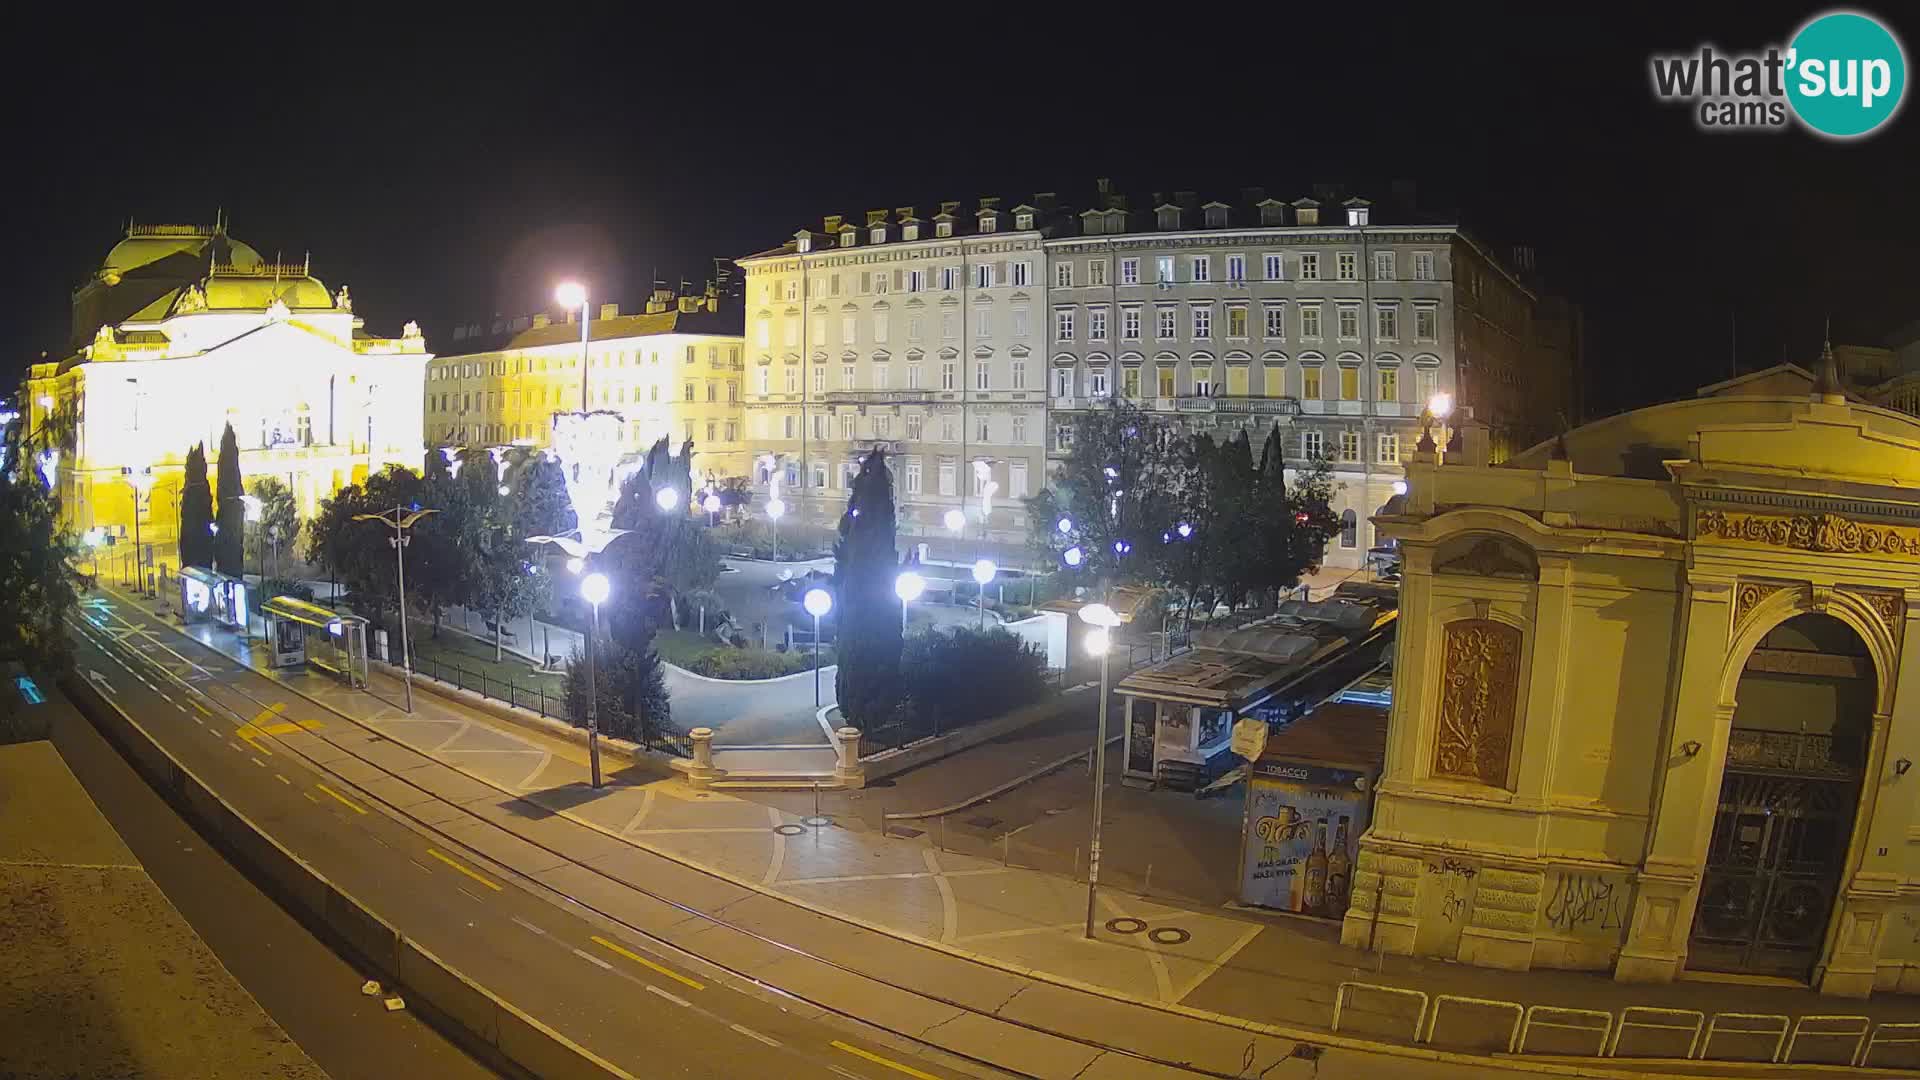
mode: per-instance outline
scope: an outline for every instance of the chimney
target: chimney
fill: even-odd
[[[838,214],[831,214],[824,217],[823,231],[830,234],[836,232],[843,220],[843,216]]]
[[[600,305],[598,318],[602,320],[609,320],[618,317],[620,314],[619,304],[617,303],[607,303]]]
[[[866,226],[871,227],[876,225],[885,224],[887,213],[885,209],[871,209],[866,212]]]
[[[894,213],[897,221],[903,222],[911,220],[915,218],[915,207],[910,206],[895,207]]]
[[[1177,191],[1175,195],[1175,201],[1184,211],[1191,211],[1197,208],[1198,204],[1196,191]]]
[[[983,210],[988,210],[997,209],[1000,202],[1000,197],[983,197],[978,200],[978,207]]]
[[[956,214],[961,204],[959,201],[942,201],[940,204],[940,212],[949,215]]]
[[[1340,201],[1342,185],[1334,182],[1315,182],[1312,186],[1315,198],[1323,203]]]
[[[689,295],[682,295],[677,298],[678,302],[678,311],[682,313],[690,313],[696,311],[700,305],[699,298]]]
[[[1053,209],[1057,202],[1057,192],[1039,192],[1034,195],[1034,205],[1039,209],[1045,211]]]
[[[1110,178],[1104,177],[1096,178],[1096,193],[1100,196],[1104,197],[1112,194],[1112,182]]]
[[[1243,205],[1252,206],[1264,200],[1266,196],[1266,190],[1259,186],[1250,186],[1241,188],[1240,198]]]

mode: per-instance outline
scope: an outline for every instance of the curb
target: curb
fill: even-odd
[[[384,979],[407,990],[406,997],[467,1050],[508,1075],[588,1077],[636,1080],[635,1076],[598,1056],[501,998],[402,933],[283,845],[217,793],[148,734],[132,717],[87,682],[69,675],[61,679],[62,690],[176,809],[247,868],[270,884],[276,897],[350,959],[379,973]]]
[[[1091,753],[1090,749],[1076,751],[1057,760],[1039,767],[985,791],[946,806],[922,811],[895,812],[883,814],[883,820],[917,820],[944,816],[970,807],[995,797],[1063,767]],[[1124,734],[1111,736],[1107,741],[1110,747],[1124,738]]]

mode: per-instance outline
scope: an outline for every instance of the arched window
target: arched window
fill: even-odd
[[[1355,548],[1357,544],[1357,516],[1352,509],[1344,510],[1340,519],[1341,523],[1340,544],[1342,548]]]

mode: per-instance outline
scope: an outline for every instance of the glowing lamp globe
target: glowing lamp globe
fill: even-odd
[[[566,562],[566,567],[569,572],[575,574],[581,573],[584,568],[584,560],[578,557],[571,557]]]
[[[785,514],[786,506],[782,500],[776,498],[768,501],[765,508],[769,519],[776,522]]]
[[[605,602],[610,594],[610,581],[604,573],[596,572],[587,575],[581,580],[581,597],[597,607]]]
[[[909,571],[901,574],[896,578],[894,589],[898,598],[905,603],[910,603],[918,599],[925,590],[925,579],[918,573]]]
[[[1104,628],[1096,628],[1088,633],[1085,639],[1085,646],[1089,655],[1102,656],[1106,654],[1110,647],[1110,632]]]
[[[1405,495],[1408,491],[1408,486],[1406,481],[1402,480],[1395,480],[1392,485],[1393,494],[1398,495]]]
[[[997,566],[993,560],[987,559],[980,559],[972,566],[972,577],[979,585],[984,585],[992,581],[997,573]]]
[[[679,497],[677,489],[670,487],[663,487],[655,493],[655,502],[662,511],[673,511],[678,504]]]
[[[949,509],[944,516],[944,524],[950,531],[959,532],[965,527],[965,517],[963,512],[957,509]]]
[[[822,617],[830,611],[833,605],[831,594],[822,588],[812,588],[806,593],[803,599],[803,607],[811,615],[816,618]]]
[[[1438,392],[1431,397],[1428,404],[1429,411],[1437,418],[1444,419],[1451,413],[1453,406],[1453,400],[1451,394],[1444,392]]]
[[[1066,550],[1063,554],[1063,560],[1068,567],[1079,567],[1084,560],[1084,552],[1080,547],[1074,546]]]
[[[708,494],[703,501],[702,507],[708,514],[717,513],[721,508],[721,501],[717,495],[712,494]]]
[[[573,281],[567,281],[557,286],[555,295],[557,302],[566,309],[583,308],[587,301],[587,290],[583,284]]]
[[[1096,627],[1111,628],[1119,625],[1120,619],[1117,613],[1109,606],[1103,603],[1092,603],[1082,607],[1078,613],[1080,620]]]
[[[1071,534],[1072,529],[1072,522],[1070,518],[1062,516],[1057,523],[1057,531],[1063,535]]]

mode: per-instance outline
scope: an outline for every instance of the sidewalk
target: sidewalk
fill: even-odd
[[[522,731],[429,694],[416,694],[415,713],[316,676],[294,675],[282,681],[370,730],[464,773],[473,791],[505,790],[527,807],[501,819],[531,842],[551,841],[556,824],[571,822],[638,849],[717,876],[735,887],[788,903],[729,904],[727,918],[751,910],[774,933],[792,933],[796,917],[806,924],[808,947],[839,950],[853,966],[877,964],[885,939],[924,946],[930,952],[891,973],[919,987],[957,958],[1071,987],[1092,987],[1118,1000],[1206,1010],[1237,1028],[1245,1021],[1324,1031],[1330,1027],[1337,985],[1350,980],[1451,994],[1612,1012],[1628,1005],[1783,1015],[1842,1014],[1903,1021],[1920,1019],[1920,1002],[1886,995],[1864,1002],[1824,999],[1804,989],[1683,982],[1669,986],[1622,986],[1604,975],[1548,971],[1512,973],[1406,958],[1369,956],[1338,946],[1336,927],[1314,921],[1257,916],[1138,896],[1121,888],[1102,887],[1096,940],[1082,938],[1087,891],[1071,877],[966,851],[942,851],[937,830],[914,837],[884,835],[880,818],[900,789],[822,793],[819,819],[787,797],[749,800],[718,792],[696,792],[645,767],[614,767],[615,785],[596,793],[585,789],[581,748]],[[1167,1032],[1211,1042],[1219,1028],[1166,1014]],[[233,656],[249,655],[230,635],[201,630],[192,635]],[[1375,1011],[1385,1037],[1407,1040],[1406,1018]],[[988,757],[1004,765],[1038,750],[1002,746]],[[1128,824],[1109,818],[1108,843],[1123,848]],[[905,789],[937,798],[937,781],[913,785]],[[1072,1020],[1050,1012],[1033,1022],[1056,1026]],[[612,866],[610,852],[593,860],[594,866]],[[398,689],[375,678],[381,696]],[[1456,1011],[1450,1026],[1471,1020]]]

